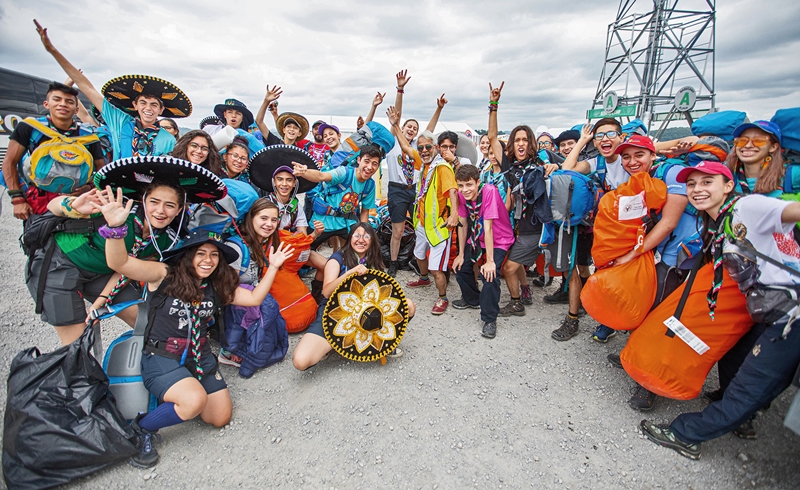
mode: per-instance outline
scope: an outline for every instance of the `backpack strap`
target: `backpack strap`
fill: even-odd
[[[245,243],[241,237],[233,233],[227,240],[232,242],[240,248],[241,252],[241,265],[242,269],[247,269],[249,266],[251,260],[249,247]],[[240,276],[242,273],[240,271]]]
[[[144,294],[146,301],[139,305],[139,311],[134,328],[134,335],[143,335],[145,339],[145,343],[152,327],[156,311],[165,304],[167,297],[165,292],[167,281],[163,279],[156,291],[150,292],[146,285]]]
[[[38,119],[32,117],[28,117],[22,121],[30,126],[43,135],[52,138],[59,138],[64,136],[51,128]],[[41,136],[38,138],[41,139]]]
[[[794,194],[800,192],[800,172],[797,167],[799,167],[800,165],[791,162],[786,166],[783,187],[784,193],[790,194]]]
[[[134,135],[135,120],[131,119],[121,127],[121,130],[119,134],[119,155],[116,155],[117,159],[121,158],[132,157],[132,147]]]

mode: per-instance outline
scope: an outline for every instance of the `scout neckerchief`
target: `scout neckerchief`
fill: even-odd
[[[158,235],[151,230],[151,234],[147,239],[143,239],[143,221],[138,215],[134,214],[133,216],[134,244],[128,255],[132,257],[137,258],[147,246],[158,238]],[[130,282],[130,279],[124,275],[120,275],[118,281],[109,293],[105,304],[107,305],[111,304],[116,295]]]
[[[466,200],[466,205],[468,212],[468,224],[469,228],[467,242],[472,248],[471,258],[475,263],[483,256],[483,250],[480,243],[480,239],[483,235],[483,220],[480,216],[482,201],[482,195],[484,184],[481,182],[478,187],[476,199],[473,201]]]
[[[447,162],[438,155],[428,166],[427,170],[421,178],[419,185],[419,190],[415,199],[415,204],[421,200],[426,194],[431,183],[435,169],[440,165]]]
[[[734,204],[739,200],[741,196],[732,196],[723,204],[719,211],[717,219],[709,223],[707,232],[710,234],[713,246],[713,272],[714,276],[711,290],[707,294],[707,299],[709,310],[709,316],[714,320],[718,293],[721,288],[723,277],[722,259],[723,253],[723,243],[725,236],[725,223],[732,211]]]
[[[191,303],[190,316],[191,327],[190,336],[190,353],[195,364],[195,376],[198,380],[202,380],[204,373],[201,363],[200,334],[201,327],[200,329],[201,322],[199,316],[199,308],[201,304],[201,301],[195,301]],[[207,287],[207,283],[203,282],[200,287],[202,291]]]
[[[403,174],[408,185],[413,184],[414,165],[415,163],[413,157],[408,157],[405,153],[401,154],[401,159],[400,166]]]
[[[148,156],[153,154],[155,138],[160,130],[159,126],[145,128],[137,117],[134,126],[134,135],[132,141],[132,156]]]
[[[749,195],[753,193],[749,186],[744,170],[744,165],[740,163],[736,165],[736,179],[740,186],[743,195]]]
[[[276,193],[272,192],[266,197],[278,207],[279,211],[279,225],[285,215],[290,216],[289,228],[292,226],[295,220],[299,204],[299,200],[296,196],[291,198],[288,203],[284,204]]]

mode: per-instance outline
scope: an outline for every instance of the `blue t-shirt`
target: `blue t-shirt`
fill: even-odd
[[[123,135],[126,130],[132,133],[133,129],[132,124],[136,123],[133,117],[122,110],[116,107],[106,100],[103,100],[102,115],[110,132],[114,160],[133,156],[133,147],[122,148],[120,142]],[[155,138],[153,144],[152,156],[167,155],[172,151],[175,145],[176,141],[172,134],[161,128]]]
[[[368,181],[359,182],[356,176],[356,169],[351,168],[349,182],[348,178],[348,167],[341,166],[330,171],[332,180],[317,188],[318,193],[317,198],[322,197],[327,204],[333,208],[341,210],[345,215],[355,211],[357,221],[359,208],[375,209],[375,187],[374,182],[370,183],[369,192],[364,192]],[[325,227],[325,231],[335,231],[349,228],[354,222],[352,215],[345,217],[323,215],[313,212],[313,219],[321,221]],[[343,184],[344,190],[340,191],[336,188],[339,184]]]
[[[768,197],[772,197],[779,198],[783,193],[783,189],[777,189],[770,192],[771,193],[763,194]],[[757,178],[746,178],[747,185],[751,191],[755,189]],[[736,192],[743,194],[743,191],[740,183],[737,180],[735,187]]]
[[[661,257],[662,262],[669,266],[676,267],[678,252],[678,247],[681,241],[697,232],[702,226],[702,221],[698,220],[698,217],[687,210],[684,210],[676,227],[656,248]],[[684,168],[679,165],[673,165],[667,172],[663,179],[667,187],[668,194],[672,194],[686,196],[686,184],[677,182],[677,174]]]

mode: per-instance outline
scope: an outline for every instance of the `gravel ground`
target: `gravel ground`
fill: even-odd
[[[704,444],[702,460],[693,461],[644,440],[638,431],[638,422],[646,416],[627,407],[632,380],[606,361],[606,354],[620,351],[627,337],[619,334],[604,346],[589,339],[596,323],[583,318],[579,336],[565,343],[552,341],[549,332],[559,325],[567,306],[545,306],[540,298],[556,288],[534,289],[534,303],[523,318],[499,319],[497,339],[482,339],[478,311],[451,309],[439,318],[428,314],[436,296],[432,288],[406,291],[418,306],[418,315],[411,323],[402,344],[405,355],[384,365],[349,362],[333,354],[305,373],[294,370],[290,356],[301,335],[293,335],[286,360],[244,380],[231,367],[221,366],[235,402],[232,424],[221,430],[193,421],[161,431],[165,441],[158,448],[162,460],[151,472],[122,464],[75,483],[73,487],[92,489],[158,487],[187,488],[454,488],[800,488],[800,470],[794,463],[800,451],[800,438],[781,424],[795,389],[790,387],[756,422],[759,439],[746,442],[730,434]],[[0,255],[0,279],[4,293],[0,299],[0,368],[6,374],[12,358],[22,349],[34,345],[47,352],[59,346],[55,332],[33,314],[34,306],[23,281],[24,256],[16,243],[21,227],[11,214],[8,198],[4,197],[0,226],[5,250]],[[647,418],[667,422],[681,412],[699,410],[706,405],[701,399],[683,402],[662,399]],[[128,328],[114,319],[103,324],[104,346]],[[448,292],[451,300],[460,297],[454,280]],[[398,274],[401,284],[413,277],[411,271]],[[0,388],[1,407],[5,407],[6,387]],[[715,370],[706,386],[716,388]],[[504,287],[503,304],[509,299]]]

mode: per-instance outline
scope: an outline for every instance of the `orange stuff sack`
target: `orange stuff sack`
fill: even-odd
[[[311,244],[313,237],[300,233],[294,233],[284,230],[280,230],[280,241],[292,245],[295,249],[291,257],[286,260],[281,268],[277,273],[270,292],[277,302],[289,333],[297,333],[307,328],[315,319],[318,305],[311,295],[309,289],[299,276],[298,272],[308,259]]]
[[[654,302],[657,292],[657,275],[652,251],[648,251],[621,265],[598,270],[590,276],[581,291],[581,302],[587,313],[598,322],[617,330],[631,330],[637,328],[646,318]]]
[[[642,172],[631,176],[629,180],[601,198],[594,224],[594,239],[592,249],[592,256],[596,267],[603,268],[610,262],[632,250],[643,237],[643,219],[651,210],[660,211],[666,202],[667,194],[666,184],[661,180],[652,178],[649,174]]]
[[[621,361],[626,372],[639,384],[658,395],[679,400],[693,399],[698,396],[712,367],[754,324],[746,308],[744,295],[739,291],[738,286],[725,271],[713,322],[710,317],[706,297],[713,281],[713,270],[710,263],[700,268],[680,319],[683,324],[709,346],[709,350],[702,355],[698,354],[677,336],[671,337],[666,335],[667,329],[663,322],[673,315],[686,284],[676,290],[648,315],[644,322],[633,332],[621,354]]]
[[[545,257],[542,253],[537,258],[535,264],[535,268],[536,272],[543,276],[545,275],[545,268],[544,270],[545,262]],[[552,263],[549,266],[549,275],[552,279],[552,277],[560,277],[561,273],[556,271]]]

